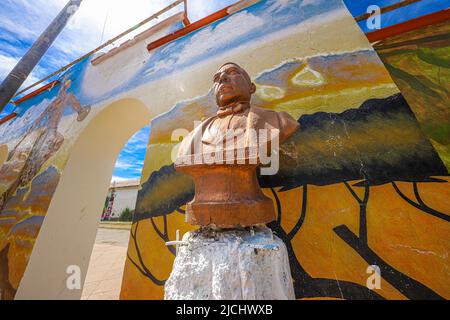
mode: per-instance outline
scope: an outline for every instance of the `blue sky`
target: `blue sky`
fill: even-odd
[[[26,85],[30,84],[79,57],[117,34],[128,28],[169,4],[173,0],[83,0],[81,7],[72,19],[27,80]],[[0,81],[3,79],[65,4],[68,0],[1,0],[0,9],[0,72]],[[119,180],[140,177],[150,128],[146,127],[133,136],[123,150],[117,160],[113,176],[114,180]],[[411,19],[425,14],[444,9],[450,6],[450,0],[421,0],[423,1],[389,13],[383,14],[381,22],[384,27]],[[188,9],[190,20],[195,21],[225,6],[235,2],[235,0],[188,0]],[[381,7],[400,1],[398,0],[343,0],[351,13],[355,16],[365,13],[368,6],[374,4]],[[8,106],[0,115],[2,117],[12,111],[12,106]],[[171,15],[180,10],[182,5],[168,12],[165,16]],[[359,23],[363,31],[368,32],[365,20]]]

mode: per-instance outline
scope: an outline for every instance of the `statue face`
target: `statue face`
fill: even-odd
[[[236,65],[232,64],[226,64],[219,69],[213,77],[214,87],[214,92],[216,97],[216,101],[219,107],[223,107],[233,103],[242,102],[250,102],[251,94],[255,93],[255,85],[250,80],[248,76],[243,69]]]

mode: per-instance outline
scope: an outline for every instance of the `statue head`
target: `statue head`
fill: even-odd
[[[251,82],[250,76],[248,74],[245,70],[235,63],[231,62],[227,62],[219,68],[219,70],[215,73],[213,78],[214,86],[214,92],[217,104],[220,109],[228,105],[238,103],[249,103],[252,94],[255,92],[256,88],[255,84]]]

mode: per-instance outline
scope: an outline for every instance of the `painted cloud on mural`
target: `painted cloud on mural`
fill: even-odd
[[[43,112],[50,102],[49,98],[44,100],[25,111],[24,115],[17,118],[0,126],[0,144],[5,143],[11,140],[19,137],[40,115]]]
[[[161,60],[145,72],[148,77],[163,70],[167,69],[175,64],[185,64],[198,58],[208,52],[215,51],[218,47],[225,46],[230,42],[238,37],[246,36],[256,29],[261,28],[264,24],[263,18],[254,15],[246,11],[241,11],[228,19],[215,26],[209,26],[194,34],[187,42],[184,46],[185,50],[180,51],[176,50],[177,43],[173,43],[161,49],[161,54],[168,54],[168,59]]]
[[[167,75],[175,71],[174,67],[175,63],[178,71],[193,64],[200,59],[207,59],[238,48],[243,45],[247,46],[280,30],[302,23],[323,13],[342,9],[340,1],[322,1],[313,3],[297,0],[295,1],[278,1],[262,2],[253,6],[251,12],[244,10],[235,14],[227,19],[219,21],[197,32],[155,50],[152,56],[147,63],[147,68],[144,72],[144,81],[151,81]],[[294,10],[290,10],[295,6],[302,7],[302,15]]]

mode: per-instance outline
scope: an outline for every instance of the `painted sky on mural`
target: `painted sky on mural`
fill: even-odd
[[[34,82],[76,58],[170,3],[173,0],[134,0],[130,2],[119,0],[110,0],[106,6],[102,0],[84,0],[81,7],[29,78],[27,84]],[[3,0],[0,9],[0,18],[2,22],[0,26],[0,79],[1,81],[53,18],[65,4],[68,0]],[[147,126],[132,137],[118,158],[114,175],[115,180],[139,177],[144,157],[149,129]],[[434,0],[424,0],[420,3],[398,10],[395,14],[387,13],[382,16],[382,27],[393,24],[448,7],[448,1]],[[235,1],[229,0],[206,1],[202,0],[189,0],[189,15],[192,22]],[[364,13],[368,5],[376,4],[382,7],[394,3],[398,0],[343,0],[354,16]],[[280,11],[290,0],[279,0]],[[304,0],[302,5],[317,4],[316,0]],[[360,22],[361,29],[368,31],[365,22]],[[12,111],[10,106],[2,113],[0,117]],[[180,9],[175,9],[167,15],[173,14]],[[151,69],[147,76],[151,74]]]

